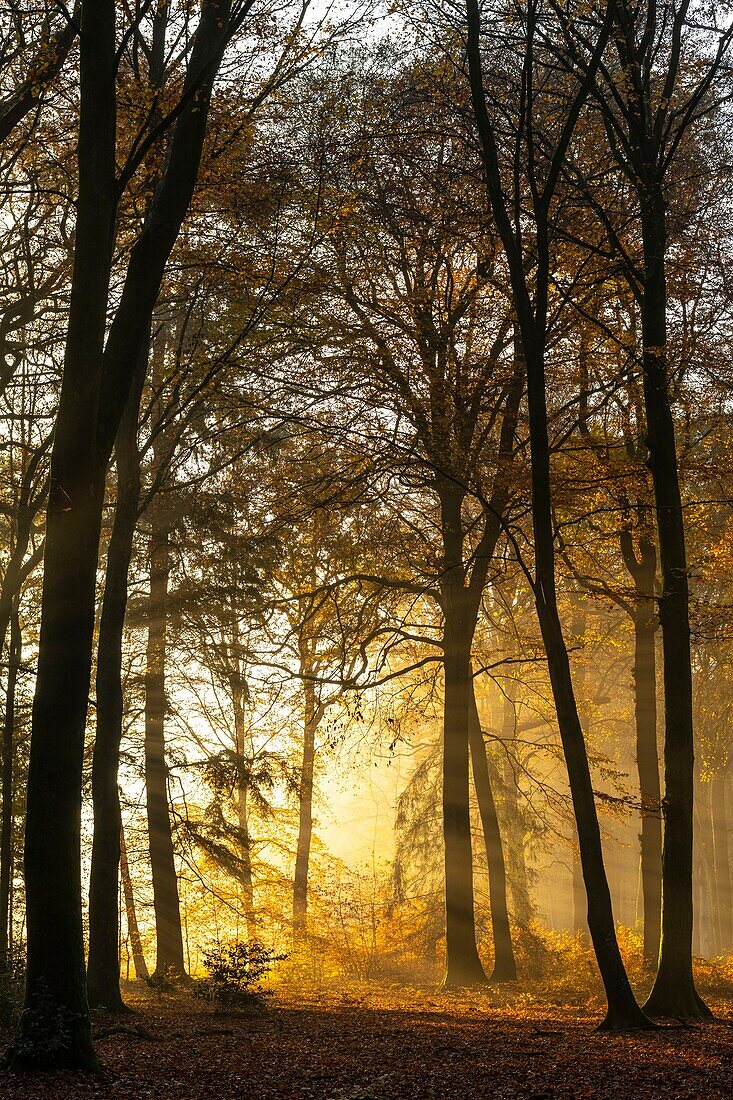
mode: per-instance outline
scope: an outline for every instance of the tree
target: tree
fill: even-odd
[[[588,49],[587,76],[555,112],[553,121],[544,122],[547,101],[539,89],[554,91],[539,43],[538,22],[549,14],[533,1],[515,29],[523,44],[522,87],[509,150],[501,150],[484,83],[484,64],[480,42],[481,18],[478,0],[468,0],[468,76],[485,177],[488,202],[506,257],[526,371],[532,465],[532,503],[535,565],[532,583],[540,627],[544,641],[577,824],[581,861],[588,900],[588,923],[608,1002],[608,1013],[601,1027],[609,1029],[651,1026],[636,1003],[618,948],[587,754],[574,693],[566,645],[557,606],[545,367],[547,353],[553,202],[564,159],[612,28],[607,18]],[[531,235],[526,233],[523,225],[524,194],[529,195]],[[512,173],[511,192],[504,192],[507,167]],[[506,44],[493,35],[492,47],[497,50]]]
[[[139,404],[147,362],[147,345],[142,356],[116,439],[117,498],[112,530],[107,553],[105,586],[100,617],[96,677],[97,718],[92,770],[92,790],[94,821],[89,896],[88,996],[92,1007],[104,1007],[112,1011],[124,1011],[124,1006],[119,988],[119,954],[118,877],[119,849],[122,826],[118,789],[118,762],[124,710],[121,676],[123,631],[127,601],[129,567],[138,512],[140,491],[140,459],[137,440]]]
[[[667,308],[668,190],[676,157],[715,110],[720,93],[716,89],[733,36],[733,27],[713,16],[703,44],[689,0],[670,5],[669,17],[659,21],[656,4],[633,5],[620,0],[611,4],[613,61],[604,59],[588,69],[585,31],[578,33],[562,22],[567,52],[582,84],[592,92],[602,116],[612,154],[634,197],[643,256],[639,264],[622,247],[619,256],[639,305],[647,444],[654,492],[662,590],[658,603],[662,642],[665,707],[665,765],[662,933],[658,971],[646,1008],[651,1014],[706,1018],[710,1013],[695,990],[692,969],[693,896],[692,887],[694,748],[688,569],[672,400],[673,369],[668,359]],[[612,233],[614,248],[621,242]]]
[[[131,252],[123,290],[105,341],[118,194],[159,135],[141,135],[119,179],[116,173],[116,5],[104,0],[82,13],[80,107],[76,241],[63,382],[55,428],[48,509],[41,630],[28,781],[25,863],[28,939],[27,1003],[11,1058],[13,1065],[27,1067],[49,1063],[90,1069],[96,1067],[87,1004],[81,914],[80,849],[81,775],[94,620],[97,559],[107,465],[158,294],[163,272],[193,194],[204,139],[211,90],[226,46],[243,22],[250,7],[216,0],[204,3],[172,124],[170,144],[160,186]],[[50,1052],[35,1043],[33,1021],[40,1015],[52,1032],[61,1030],[58,1046]]]
[[[136,913],[135,901],[127,854],[124,833],[124,829],[121,829],[120,838],[120,871],[122,880],[127,927],[136,978],[139,981],[149,981],[149,973],[143,951]]]
[[[292,918],[294,947],[303,947],[307,941],[308,888],[313,837],[316,762],[320,752],[317,740],[324,717],[358,682],[363,663],[363,648],[381,624],[384,602],[378,581],[364,585],[354,579],[376,567],[371,546],[371,503],[362,499],[368,468],[365,463],[354,463],[338,447],[321,441],[315,429],[303,441],[290,441],[290,446],[281,448],[279,461],[299,466],[298,498],[300,515],[293,517],[293,529],[282,542],[278,564],[271,569],[272,602],[288,625],[285,638],[271,639],[282,677],[300,682],[300,705],[296,709],[301,725],[301,755],[298,782],[298,827],[293,877]],[[274,491],[282,524],[286,523],[291,485],[285,493]],[[331,475],[323,493],[323,463]]]
[[[2,749],[2,823],[0,829],[0,960],[8,960],[13,854],[13,811],[16,709],[16,692],[22,654],[22,633],[20,617],[20,602],[24,586],[41,560],[43,552],[42,532],[34,530],[35,522],[47,492],[47,474],[46,461],[49,437],[33,446],[30,440],[18,439],[19,470],[12,470],[16,460],[15,448],[10,447],[10,487],[17,489],[17,500],[7,505],[9,514],[8,558],[0,585],[0,653],[5,653],[7,643],[7,668]]]
[[[471,650],[482,598],[505,517],[514,500],[511,482],[522,369],[513,347],[511,318],[496,274],[495,240],[465,219],[475,195],[458,140],[433,125],[438,107],[431,90],[417,73],[406,68],[394,93],[385,98],[379,58],[374,73],[367,76],[374,91],[363,118],[357,118],[347,151],[318,147],[325,174],[324,197],[332,198],[337,215],[319,275],[324,328],[324,364],[346,349],[345,376],[357,375],[364,402],[386,432],[392,420],[400,426],[390,463],[412,485],[421,484],[435,516],[436,542],[428,533],[428,560],[419,582],[405,579],[404,591],[435,602],[442,620],[437,648],[444,675],[442,812],[444,826],[447,986],[469,985],[487,980],[476,948],[470,818],[469,728],[471,707]],[[421,104],[422,127],[406,132],[405,107]],[[380,173],[376,142],[389,149],[394,168],[388,176]]]
[[[475,696],[475,686],[472,685],[469,737],[471,765],[482,824],[489,872],[489,887],[494,949],[494,964],[491,976],[491,982],[516,981],[517,971],[511,934],[507,901],[507,880],[503,846],[497,811],[492,789],[486,748]]]
[[[617,348],[604,332],[603,309],[597,323],[596,348],[585,330],[581,337],[579,362],[579,449],[572,459],[573,477],[585,485],[575,518],[582,532],[571,548],[567,531],[571,509],[566,506],[562,556],[574,582],[585,591],[622,609],[633,625],[633,677],[635,697],[634,714],[637,770],[639,779],[640,849],[643,906],[644,958],[651,967],[658,961],[661,918],[661,801],[657,736],[657,686],[655,639],[658,628],[656,605],[657,554],[651,529],[651,488],[644,462],[646,447],[640,436],[643,427],[637,419],[641,403],[640,385],[630,363],[624,372],[622,363],[628,358],[625,347]],[[615,417],[602,401],[590,402],[589,391],[592,385],[599,392],[610,375],[617,412]],[[589,551],[585,533],[591,533],[600,550]],[[626,302],[617,311],[617,324],[630,312]],[[619,530],[609,530],[608,507],[615,523],[618,514]],[[609,541],[617,542],[620,554],[608,555]],[[606,508],[597,509],[599,495]]]
[[[123,714],[121,663],[128,583],[135,531],[143,514],[151,521],[152,557],[165,566],[166,523],[173,522],[165,489],[177,466],[185,467],[192,446],[204,447],[239,411],[242,351],[303,259],[291,238],[289,252],[277,263],[280,242],[277,230],[286,203],[287,174],[263,137],[278,111],[277,98],[307,61],[313,41],[340,32],[319,19],[306,31],[303,26],[308,4],[303,4],[272,44],[258,31],[248,49],[240,48],[237,64],[210,109],[211,122],[197,195],[188,219],[191,228],[175,249],[154,318],[152,342],[147,334],[116,442],[117,498],[106,563],[106,582],[100,622],[97,671],[97,719],[92,782],[95,822],[90,894],[89,996],[95,1006],[120,1007],[117,901],[119,821],[118,770]],[[165,618],[165,568],[155,571],[158,610],[150,617],[151,636],[147,705],[147,764],[151,793],[153,877],[160,916],[160,972],[184,972],[166,777],[164,624]],[[153,97],[152,125],[160,127],[164,120],[157,90],[178,77],[165,46],[172,12],[165,6],[155,13],[148,43],[141,24],[133,28],[133,43],[147,60],[146,68],[129,59],[137,98]],[[159,184],[162,163],[143,180],[139,200],[149,210]],[[145,386],[151,344],[155,377]],[[266,42],[269,64],[259,69]],[[216,259],[212,252],[212,224],[215,230]],[[150,451],[149,469],[140,466]],[[260,129],[254,150],[252,134]],[[247,74],[256,73],[254,88]],[[272,259],[263,267],[263,253]]]
[[[50,4],[51,11],[45,4],[43,19],[36,19],[35,25],[30,29],[23,9],[16,8],[5,14],[0,34],[2,57],[0,68],[3,95],[0,101],[0,143],[6,143],[13,133],[43,101],[46,94],[62,70],[78,32],[79,5],[75,4],[71,12],[65,10],[60,13]]]

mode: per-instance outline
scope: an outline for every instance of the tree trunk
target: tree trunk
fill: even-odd
[[[693,881],[693,886],[695,901],[693,928],[693,955],[697,957],[701,957],[703,953],[702,948],[702,934],[700,916],[702,909],[702,890],[701,873],[696,869]],[[696,854],[696,868],[700,867],[697,861],[697,851]]]
[[[554,544],[551,504],[550,463],[542,338],[537,341],[526,321],[522,332],[527,366],[532,470],[533,525],[535,548],[535,601],[546,654],[577,827],[581,863],[587,898],[587,922],[608,1002],[608,1011],[600,1029],[612,1030],[650,1026],[634,997],[618,947],[610,894],[603,858],[600,830],[585,742],[574,693],[569,660],[556,601]]]
[[[15,1067],[63,1066],[96,1070],[86,990],[81,897],[81,793],[85,727],[90,683],[98,556],[106,463],[97,446],[97,419],[115,218],[115,9],[114,0],[103,0],[83,8],[80,54],[80,127],[77,153],[79,170],[73,275],[63,377],[52,450],[38,659],[27,788],[25,855],[27,962],[25,1010],[20,1017],[18,1043],[9,1053],[8,1062]]]
[[[506,832],[509,881],[513,904],[513,915],[516,923],[524,930],[528,929],[534,913],[534,908],[531,897],[525,850],[525,828],[519,804],[520,791],[515,770],[512,765],[510,753],[505,752],[504,783],[508,825]],[[506,687],[503,700],[502,739],[506,747],[516,738],[516,721],[514,691],[514,681],[510,680]]]
[[[525,316],[522,332],[527,370],[531,452],[532,511],[535,552],[534,595],[548,666],[576,821],[581,863],[588,903],[587,922],[608,1002],[608,1011],[600,1029],[613,1030],[651,1026],[635,1000],[618,947],[610,893],[603,858],[600,830],[586,747],[573,688],[568,652],[563,635],[556,599],[554,541],[551,502],[550,457],[548,437],[544,358],[544,338],[535,332],[532,323]]]
[[[635,1001],[618,947],[586,747],[574,696],[569,661],[557,606],[545,367],[550,269],[549,243],[551,190],[535,209],[535,246],[532,295],[528,286],[522,243],[506,209],[495,135],[488,113],[484,88],[480,40],[481,16],[477,0],[467,0],[468,32],[467,51],[472,102],[480,139],[488,197],[508,263],[514,305],[526,368],[531,460],[531,492],[535,563],[533,590],[549,671],[578,830],[581,861],[588,900],[588,925],[609,1005],[602,1029],[645,1028],[652,1026]]]
[[[8,656],[8,669],[4,723],[2,762],[2,822],[0,834],[0,967],[5,966],[11,961],[9,948],[11,899],[13,883],[13,783],[15,740],[15,701],[17,680],[22,650],[22,638],[17,596],[12,605],[10,624],[10,640]]]
[[[716,886],[713,813],[712,798],[712,783],[708,781],[703,784],[704,790],[702,797],[702,814],[704,822],[706,856],[705,860],[706,880],[706,902],[707,922],[709,930],[708,958],[722,954],[721,947],[720,916],[716,901]]]
[[[634,666],[636,750],[641,809],[641,873],[643,904],[644,959],[648,965],[656,965],[659,958],[661,922],[661,867],[662,845],[661,796],[657,739],[656,664],[655,646],[656,618],[654,595],[656,568],[656,553],[652,543],[641,541],[642,558],[630,570],[635,582],[636,606],[634,616]],[[629,568],[629,556],[626,550],[624,557]]]
[[[252,862],[247,803],[247,796],[249,780],[247,773],[245,751],[245,682],[241,657],[239,627],[235,615],[232,620],[232,646],[233,660],[230,672],[230,680],[235,730],[235,744],[239,770],[237,801],[241,871],[242,902],[245,915],[248,939],[250,943],[257,941],[257,924],[254,895]]]
[[[96,1069],[86,991],[81,896],[81,797],[85,726],[90,683],[99,542],[107,465],[169,256],[189,206],[198,173],[212,86],[232,30],[230,0],[204,1],[187,69],[182,98],[162,179],[144,226],[133,247],[119,305],[104,345],[116,212],[116,4],[109,0],[83,6],[80,57],[79,185],[76,206],[74,266],[62,388],[55,425],[51,463],[39,650],[28,778],[25,853],[27,944],[26,1008],[19,1022],[18,1043],[8,1053],[8,1063],[19,1068],[49,1065]]]
[[[634,670],[636,722],[636,757],[642,805],[642,890],[644,902],[644,957],[649,965],[658,964],[661,914],[661,792],[659,780],[659,755],[657,747],[657,693],[656,688],[654,626],[649,628],[646,616],[638,611],[634,623],[635,644],[634,649]]]
[[[302,941],[306,934],[308,874],[312,833],[312,809],[315,745],[315,732],[307,719],[304,723],[304,736],[299,788],[299,824],[293,890],[293,931],[294,941]]]
[[[70,511],[62,513],[58,495],[67,494],[68,480],[52,473],[57,495],[48,516],[42,620],[27,793],[25,868],[28,958],[26,1008],[20,1023],[21,1052],[14,1055],[12,1064],[27,1067],[50,1065],[95,1069],[86,990],[81,902],[81,873],[80,850],[82,770],[86,711],[90,682],[98,544],[104,480],[100,473],[86,489],[73,494]],[[60,1044],[51,1052],[27,1026],[40,1017]],[[57,441],[67,436],[66,426],[56,437]],[[77,430],[81,434],[88,430],[81,422]]]
[[[445,854],[446,922],[446,988],[485,983],[486,976],[477,951],[475,928],[469,789],[469,725],[472,688],[470,657],[472,632],[463,607],[465,589],[453,590],[445,609],[444,642],[444,727],[443,750],[443,796],[442,800]]]
[[[231,625],[231,661],[228,667],[228,677],[234,718],[235,748],[237,763],[237,791],[236,796],[239,834],[238,839],[242,909],[244,913],[249,943],[257,941],[257,922],[254,895],[251,843],[247,798],[250,781],[249,770],[250,763],[246,754],[245,704],[247,690],[239,626],[236,614],[232,614]]]
[[[603,859],[600,831],[586,750],[573,693],[568,658],[555,603],[547,601],[544,587],[540,584],[536,589],[539,617],[546,649],[558,720],[567,766],[577,826],[582,869],[587,897],[587,922],[608,1001],[607,1015],[600,1027],[603,1031],[650,1026],[633,995],[618,947],[609,889]]]
[[[120,831],[120,866],[127,925],[136,977],[138,981],[148,981],[149,973],[143,951],[137,919],[132,882],[131,878],[123,827]]]
[[[113,526],[107,556],[105,588],[99,627],[96,683],[97,725],[92,764],[92,793],[94,825],[89,893],[89,945],[87,978],[90,1006],[116,1012],[125,1011],[120,991],[119,946],[119,904],[118,891],[121,821],[118,785],[119,755],[123,724],[122,647],[128,590],[128,575],[140,498],[140,462],[137,439],[139,406],[148,358],[147,344],[140,360],[130,399],[117,437],[117,499]]]
[[[650,467],[653,479],[662,581],[659,615],[662,637],[665,714],[665,742],[664,839],[662,863],[662,931],[658,972],[645,1009],[652,1015],[691,1018],[710,1017],[710,1011],[696,992],[692,969],[693,893],[692,888],[693,848],[694,750],[688,579],[685,540],[667,362],[665,253],[666,238],[664,197],[660,188],[642,194],[642,231],[645,269],[642,315],[644,394]]]
[[[316,701],[314,686],[310,680],[304,680],[303,685],[305,708],[303,726],[303,751],[301,764],[299,790],[299,826],[293,888],[293,934],[294,944],[302,943],[305,939],[307,927],[308,880],[313,819],[312,810],[314,784],[315,736],[322,714],[322,709]]]
[[[247,802],[247,786],[241,786],[238,793],[238,820],[241,838],[242,890],[248,941],[253,944],[258,938],[257,919],[254,898],[254,891],[251,849],[251,840],[249,830]]]
[[[715,774],[712,780],[711,800],[712,810],[715,876],[715,902],[718,918],[720,933],[719,951],[723,954],[728,954],[733,946],[733,915],[731,911],[732,900],[731,893],[731,879],[728,838],[727,793],[727,772]]]
[[[693,943],[695,938],[695,925],[698,931],[698,955],[710,958],[718,953],[719,931],[714,894],[714,867],[713,834],[710,793],[711,783],[703,782],[696,776],[694,859],[694,875],[693,888],[697,885],[696,891],[698,904],[694,914],[693,935]]]
[[[494,950],[494,966],[490,980],[496,983],[516,980],[517,975],[507,903],[507,880],[503,846],[499,822],[491,784],[487,753],[476,702],[474,685],[472,681],[470,692],[469,735],[471,764],[485,843],[489,880],[489,890]]]
[[[185,970],[179,900],[168,796],[168,771],[165,756],[165,673],[168,581],[170,569],[169,528],[158,501],[154,501],[152,507],[150,557],[150,588],[147,657],[145,680],[145,770],[149,842],[156,926],[156,959],[155,976],[179,980],[185,976]]]
[[[575,693],[577,701],[579,720],[583,729],[589,730],[589,711],[586,694],[586,665],[582,655],[586,642],[586,617],[584,600],[582,591],[571,593],[572,614],[570,627],[573,645],[578,651],[578,662],[575,667],[574,676]],[[573,821],[571,843],[572,931],[586,942],[588,933],[586,892],[583,876],[577,827]],[[609,879],[613,878],[609,870]]]

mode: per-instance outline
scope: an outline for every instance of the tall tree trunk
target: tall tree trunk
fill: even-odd
[[[547,655],[560,732],[566,760],[578,833],[581,863],[587,898],[587,922],[608,1001],[608,1014],[600,1026],[602,1031],[649,1026],[633,995],[618,947],[608,882],[603,861],[600,831],[586,750],[573,693],[569,662],[554,598],[554,576],[549,600],[548,586],[541,581],[535,588],[539,617]],[[542,533],[539,541],[545,554],[552,540],[550,515],[543,509]]]
[[[711,783],[701,781],[700,777],[696,776],[696,792],[695,803],[694,876],[697,886],[698,906],[694,916],[694,923],[698,930],[698,954],[705,957],[711,957],[718,953],[719,931],[714,894],[714,867],[713,834],[710,794]]]
[[[664,818],[662,927],[659,966],[646,1008],[650,1014],[686,1018],[710,1017],[711,1013],[697,993],[692,972],[694,747],[688,580],[684,527],[676,452],[674,423],[671,409],[667,355],[665,253],[666,247],[665,200],[660,187],[641,193],[644,281],[642,308],[643,373],[649,459],[654,489],[663,592],[658,602],[662,641],[665,709],[665,789],[663,807]]]
[[[476,946],[469,791],[469,727],[472,687],[470,660],[472,631],[465,612],[465,589],[454,586],[444,610],[444,726],[443,749],[443,796],[442,800],[445,856],[446,922],[446,987],[455,987],[485,983],[486,977]]]
[[[709,780],[702,785],[701,812],[705,837],[705,871],[706,891],[705,889],[707,923],[709,930],[708,957],[716,956],[721,954],[720,914],[716,902],[714,835],[712,796],[712,784]]]
[[[315,730],[306,719],[303,724],[304,735],[299,787],[299,823],[293,889],[293,930],[294,942],[303,942],[307,929],[308,876],[312,833],[312,808],[315,750]]]
[[[169,257],[189,205],[198,174],[212,88],[226,45],[233,31],[230,0],[204,0],[163,175],[144,226],[132,249],[122,294],[104,346],[118,189],[116,174],[116,6],[112,0],[98,0],[83,7],[80,58],[79,186],[76,207],[74,266],[62,388],[55,425],[51,465],[38,662],[27,789],[25,864],[27,931],[26,1009],[19,1020],[18,1042],[7,1055],[15,1068],[48,1065],[96,1069],[86,991],[81,895],[81,797],[85,726],[90,683],[99,542],[107,465]],[[59,1039],[51,1046],[47,1031]]]
[[[245,709],[246,683],[242,658],[239,625],[235,614],[231,622],[232,637],[232,661],[228,671],[233,710],[235,733],[235,745],[238,762],[237,806],[239,834],[239,854],[241,869],[241,895],[249,942],[257,942],[257,921],[254,894],[251,842],[247,801],[248,789],[250,781],[246,751]]]
[[[315,748],[315,735],[324,710],[317,701],[313,681],[303,680],[304,697],[303,746],[299,786],[299,825],[293,887],[293,938],[296,945],[304,941],[307,930],[308,883],[310,855],[312,839]],[[301,655],[301,667],[304,660]]]
[[[733,944],[733,921],[731,887],[731,879],[728,834],[727,771],[715,774],[712,780],[711,798],[713,830],[715,880],[715,903],[718,916],[720,935],[719,950],[725,954],[729,953]]]
[[[618,946],[607,879],[604,867],[600,831],[586,747],[575,699],[569,661],[557,605],[545,366],[550,268],[550,205],[553,190],[545,190],[542,200],[535,208],[535,254],[533,258],[533,290],[530,296],[522,244],[508,214],[503,188],[495,134],[488,113],[484,88],[480,39],[481,15],[477,0],[467,0],[468,34],[467,51],[472,102],[480,139],[488,197],[509,266],[513,298],[526,369],[531,460],[531,490],[535,564],[533,591],[547,661],[578,831],[581,861],[588,900],[588,924],[608,1002],[608,1011],[602,1029],[646,1028],[652,1026],[634,998]],[[607,31],[606,27],[594,55],[597,64]],[[567,126],[562,137],[569,140],[573,129]]]
[[[701,923],[700,916],[702,909],[702,884],[701,880],[702,876],[697,853],[697,839],[695,843],[696,853],[695,871],[693,881],[693,886],[695,901],[693,928],[693,955],[697,957],[701,957],[703,953],[702,948]]]
[[[10,637],[4,720],[2,763],[2,823],[0,833],[0,967],[7,965],[10,960],[9,948],[11,899],[13,880],[13,784],[15,741],[15,702],[17,681],[22,649],[22,637],[17,595],[12,605],[10,623]]]
[[[119,956],[118,885],[122,828],[118,788],[119,757],[124,711],[122,684],[122,644],[127,606],[128,576],[141,496],[140,459],[137,436],[141,398],[148,367],[151,340],[149,327],[138,357],[127,403],[116,436],[117,498],[113,528],[107,555],[105,586],[99,629],[96,684],[97,700],[97,725],[92,768],[92,792],[94,827],[89,896],[89,944],[87,978],[90,1005],[119,1012],[125,1009],[119,987]],[[165,73],[165,41],[169,5],[163,4],[153,14],[148,76],[152,90],[163,86]],[[148,178],[148,217],[160,176]],[[156,111],[155,124],[160,122],[160,110]]]
[[[125,1010],[120,990],[118,881],[119,875],[121,820],[118,785],[119,753],[123,727],[122,646],[128,594],[128,576],[140,498],[140,462],[137,439],[139,408],[148,357],[146,343],[116,442],[117,494],[114,521],[107,554],[105,587],[99,628],[96,682],[97,723],[92,766],[92,794],[94,821],[89,897],[88,995],[91,1006],[117,1012]]]
[[[524,930],[528,929],[534,913],[529,884],[529,878],[525,850],[525,828],[519,803],[520,788],[511,755],[506,749],[516,738],[515,681],[511,679],[506,686],[503,699],[502,738],[505,748],[504,780],[505,802],[507,810],[507,820],[506,841],[509,882],[513,903],[513,915],[516,923]]]
[[[469,736],[471,763],[486,851],[489,880],[489,891],[494,949],[494,965],[490,980],[496,983],[516,980],[517,974],[507,903],[507,880],[503,846],[498,816],[492,789],[487,754],[476,701],[473,679],[470,693]]]
[[[145,771],[149,850],[152,876],[156,934],[156,957],[154,977],[177,981],[184,979],[186,975],[178,884],[173,841],[165,739],[168,594],[171,564],[170,551],[170,503],[162,488],[174,451],[175,443],[164,423],[154,435],[151,468],[152,495],[147,512],[150,522],[148,628],[145,680]],[[163,398],[167,348],[172,343],[170,323],[163,319],[151,347],[151,380],[159,415],[164,415]]]
[[[120,828],[120,868],[123,890],[127,926],[136,978],[139,981],[148,981],[149,973],[145,959],[138,925],[131,877],[123,827]]]
[[[241,845],[240,856],[242,868],[242,892],[248,940],[251,944],[258,940],[258,928],[254,897],[254,886],[251,851],[251,839],[249,829],[247,802],[247,788],[244,784],[238,791],[238,821],[241,839]]]
[[[572,608],[571,629],[572,642],[579,652],[579,658],[575,670],[575,690],[577,701],[579,720],[583,729],[588,730],[590,722],[589,708],[586,693],[586,665],[582,655],[586,642],[586,628],[587,624],[583,592],[576,592],[571,595]],[[588,927],[587,916],[587,901],[581,861],[577,826],[574,821],[572,831],[571,844],[572,931],[580,936],[581,940],[587,940]]]
[[[81,895],[81,797],[85,726],[90,682],[98,555],[106,465],[97,445],[97,419],[115,218],[115,24],[116,6],[112,0],[101,0],[83,8],[80,54],[80,124],[78,146],[79,177],[73,275],[63,378],[52,449],[38,660],[27,787],[25,862],[27,941],[26,1009],[19,1020],[19,1043],[8,1054],[14,1067],[62,1066],[96,1069],[86,991]],[[53,1047],[45,1032],[58,1039]]]
[[[158,500],[154,500],[151,508],[150,581],[148,636],[145,682],[145,770],[150,857],[151,862],[156,930],[156,976],[177,979],[185,977],[185,969],[177,876],[175,863],[168,795],[168,772],[165,755],[165,697],[167,602],[170,565],[169,526]]]
[[[239,650],[240,646],[239,628],[235,617],[232,622],[233,660],[230,682],[232,696],[235,730],[235,741],[240,770],[237,795],[237,802],[240,849],[242,899],[249,943],[257,942],[257,921],[255,908],[251,845],[247,803],[247,797],[249,778],[246,771],[245,742],[245,683]]]
[[[478,598],[466,586],[466,567],[464,561],[464,536],[462,511],[465,494],[456,480],[441,472],[436,476],[436,491],[440,502],[443,557],[444,564],[441,585],[441,600],[443,615],[443,671],[444,675],[442,809],[444,848],[446,959],[445,986],[451,988],[485,983],[487,979],[477,949],[475,923],[470,804],[469,734],[473,681],[471,667],[471,651],[478,610]],[[488,552],[483,565],[491,558]]]
[[[567,647],[564,639],[556,598],[555,562],[544,358],[545,335],[537,332],[532,320],[523,314],[522,333],[527,374],[527,386],[530,422],[532,507],[535,559],[534,596],[549,672],[577,827],[580,857],[587,898],[587,922],[608,1002],[608,1011],[600,1027],[604,1030],[650,1027],[650,1023],[639,1007],[633,994],[618,946],[610,893],[603,856],[600,830],[586,746],[575,697]]]
[[[637,745],[637,757],[641,802],[641,868],[643,901],[644,957],[648,964],[656,965],[659,958],[661,923],[661,868],[662,846],[661,796],[656,721],[655,626],[653,605],[650,601],[646,608],[637,608],[634,624],[635,638],[634,672]]]
[[[661,926],[661,871],[662,849],[661,796],[657,739],[656,667],[655,636],[657,627],[655,601],[656,549],[648,539],[640,539],[640,558],[634,554],[630,532],[622,532],[621,539],[622,556],[635,585],[634,632],[634,660],[633,673],[635,697],[636,751],[641,807],[641,877],[643,904],[643,950],[645,962],[653,966],[658,962]]]

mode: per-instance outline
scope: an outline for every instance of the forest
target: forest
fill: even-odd
[[[733,210],[733,3],[729,0],[64,0],[7,0],[0,9],[0,862],[0,1098],[119,1097],[400,1100],[728,1097],[733,1089]]]

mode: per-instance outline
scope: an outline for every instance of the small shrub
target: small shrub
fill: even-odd
[[[258,942],[238,942],[227,944],[218,943],[202,950],[206,977],[195,982],[193,988],[194,995],[209,1002],[216,1010],[238,1010],[262,1007],[267,993],[259,984],[275,963],[284,960],[287,956],[277,954],[271,949]]]
[[[165,972],[161,973],[156,971],[146,978],[146,982],[150,989],[161,999],[167,995],[174,994],[182,984],[186,984],[185,976],[183,976],[172,966],[167,968]]]

